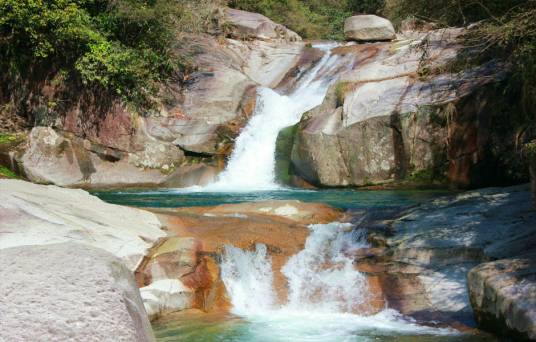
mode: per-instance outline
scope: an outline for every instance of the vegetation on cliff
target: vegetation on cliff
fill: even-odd
[[[103,0],[0,0],[0,70],[4,83],[18,83],[27,88],[25,80],[32,82],[49,79],[70,84],[79,84],[84,87],[109,92],[137,105],[147,106],[162,84],[171,79],[180,79],[188,69],[190,64],[187,57],[176,52],[181,42],[181,33],[205,31],[213,22],[217,0],[188,0],[184,1],[150,0],[119,0],[115,1]],[[5,85],[0,91],[5,96],[14,91]]]

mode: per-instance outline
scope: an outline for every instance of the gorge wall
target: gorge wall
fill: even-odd
[[[425,32],[405,31],[394,42],[347,45],[334,50],[338,54],[355,56],[352,70],[342,74],[338,82],[331,87],[322,105],[308,112],[297,126],[282,133],[279,142],[279,150],[284,161],[279,174],[295,176],[286,179],[303,180],[317,186],[362,186],[393,183],[412,185],[452,185],[463,188],[526,182],[528,178],[528,165],[521,152],[522,146],[535,133],[526,127],[530,123],[514,121],[516,109],[504,95],[504,80],[507,76],[507,66],[492,63],[459,71],[452,71],[460,48],[458,38],[464,33],[463,29],[442,29]]]

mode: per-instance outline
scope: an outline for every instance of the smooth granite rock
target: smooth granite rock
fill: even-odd
[[[5,342],[28,341],[111,341],[138,342],[154,341],[153,333],[132,273],[118,258],[107,252],[90,246],[76,243],[62,243],[43,246],[22,246],[0,250],[0,340]]]
[[[374,15],[357,15],[348,18],[345,20],[344,29],[345,38],[348,40],[363,41],[381,41],[392,40],[396,38],[396,34],[392,23],[387,19]]]
[[[497,333],[514,335],[521,339],[536,340],[536,252],[519,258],[505,259],[479,265],[471,270],[468,275],[468,285],[471,302],[476,319],[483,328]]]
[[[43,245],[64,242],[75,242],[103,249],[120,258],[131,271],[135,270],[149,249],[158,239],[166,234],[161,228],[161,224],[155,215],[144,210],[109,204],[82,190],[65,189],[60,187],[39,185],[19,180],[0,180],[0,250],[23,245]]]

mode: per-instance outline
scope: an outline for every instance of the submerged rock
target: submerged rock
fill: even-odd
[[[2,265],[0,269],[0,308],[0,341],[80,341],[85,340],[139,342],[154,341],[153,334],[137,287],[131,272],[120,260],[109,253],[97,248],[75,243],[62,243],[43,246],[22,246],[0,250],[0,258]]]
[[[345,20],[344,29],[345,38],[348,40],[363,41],[388,41],[396,38],[395,30],[391,22],[387,19],[374,15],[359,15],[350,17]]]
[[[468,275],[468,285],[471,302],[478,323],[487,330],[503,334],[509,334],[525,339],[536,340],[536,254],[530,254],[523,257],[512,259],[506,259],[482,264],[472,269]]]

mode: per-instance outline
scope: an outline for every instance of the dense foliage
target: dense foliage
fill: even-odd
[[[229,5],[235,8],[262,13],[277,22],[281,23],[295,31],[303,37],[311,39],[343,39],[343,25],[345,19],[355,13],[377,13],[383,6],[383,0],[230,0]]]
[[[180,32],[202,30],[210,21],[212,14],[211,1],[157,0],[0,0],[0,72],[19,78],[29,77],[31,73],[59,74],[67,82],[80,82],[88,86],[95,86],[119,95],[128,101],[143,106],[147,105],[158,90],[159,83],[178,75],[187,67],[185,60],[174,52]]]

